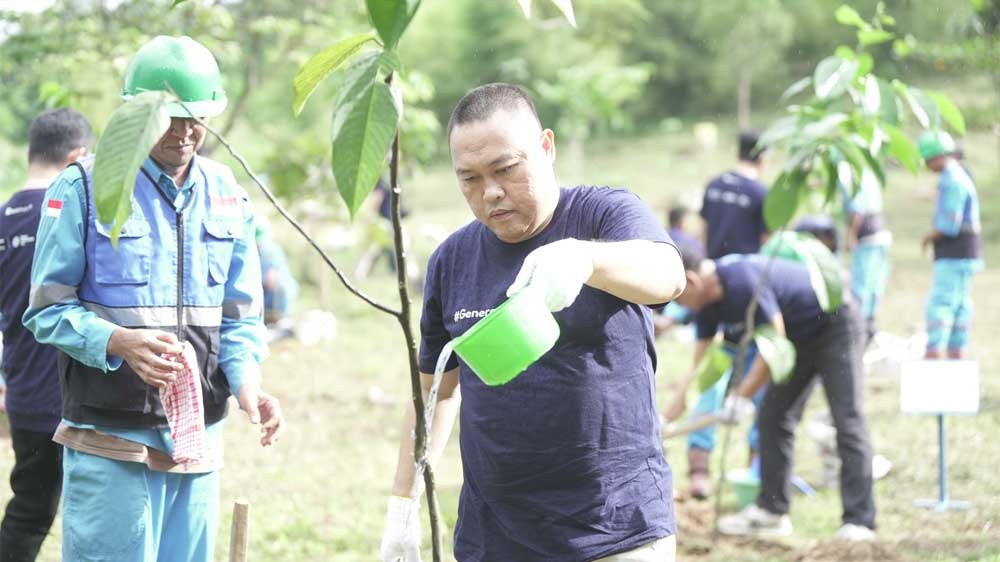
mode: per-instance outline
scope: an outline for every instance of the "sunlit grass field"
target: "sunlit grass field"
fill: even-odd
[[[394,319],[369,308],[342,289],[330,272],[323,271],[311,249],[284,225],[275,223],[305,287],[300,310],[322,306],[336,314],[338,329],[334,340],[307,346],[295,340],[278,341],[265,364],[266,388],[280,397],[290,426],[278,446],[263,450],[242,413],[233,410],[226,425],[226,462],[221,499],[224,515],[219,528],[217,560],[228,560],[229,514],[233,500],[246,497],[251,503],[251,559],[255,561],[312,561],[369,562],[377,560],[385,506],[394,467],[401,415],[410,391],[402,335]],[[993,295],[1000,291],[1000,275],[988,265],[999,262],[1000,212],[996,191],[1000,172],[995,137],[977,132],[965,140],[967,159],[979,183],[988,269],[974,279],[976,310],[972,350],[982,367],[981,413],[948,420],[951,496],[974,501],[971,511],[938,513],[913,508],[912,500],[937,494],[937,445],[934,419],[899,414],[897,377],[892,373],[870,376],[866,382],[866,405],[876,449],[895,464],[890,476],[876,484],[880,544],[905,560],[1000,560],[1000,479],[995,475],[1000,459],[1000,382],[995,373],[1000,351],[991,341],[1000,328],[1000,308],[993,304]],[[686,128],[683,132],[591,143],[582,162],[557,161],[562,184],[592,183],[630,187],[664,217],[667,206],[679,200],[697,208],[704,182],[733,163],[735,150],[731,132],[723,128],[717,148],[700,148]],[[921,253],[919,240],[930,221],[936,177],[925,171],[915,177],[894,168],[886,194],[888,222],[895,235],[892,276],[880,316],[880,328],[902,336],[922,329],[924,303],[930,280],[930,256]],[[708,561],[834,560],[823,546],[840,524],[840,503],[835,489],[811,498],[795,496],[792,513],[796,536],[777,545],[724,540],[712,546],[705,528],[683,528],[679,536],[680,558]],[[414,259],[422,264],[435,244],[424,226],[431,223],[449,231],[471,218],[447,165],[410,175],[405,186]],[[454,437],[436,473],[449,544],[462,477],[457,441]],[[666,387],[689,367],[691,345],[666,338],[660,341],[657,380],[661,406],[670,398]],[[379,300],[396,307],[395,281],[382,263],[363,286]],[[820,470],[814,445],[800,431],[795,471],[808,480],[816,480]],[[667,448],[678,489],[686,489],[686,459],[682,439]],[[329,245],[334,259],[350,273],[361,250]],[[39,558],[45,562],[60,560],[58,521]],[[734,432],[728,463],[734,467],[746,462],[741,432]],[[13,462],[12,451],[2,446],[0,473],[7,474]],[[822,393],[816,392],[807,416],[822,405]],[[772,155],[770,177],[780,165],[781,154]],[[727,492],[723,508],[734,509],[733,497]],[[0,501],[9,499],[9,489],[2,487]],[[318,291],[320,275],[328,289]],[[419,312],[419,293],[413,300]]]

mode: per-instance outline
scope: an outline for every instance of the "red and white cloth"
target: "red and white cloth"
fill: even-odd
[[[180,465],[204,460],[207,454],[206,443],[206,433],[204,421],[204,407],[199,368],[196,354],[191,344],[185,341],[182,354],[170,358],[182,362],[184,369],[176,374],[175,381],[160,389],[160,398],[166,415],[174,446],[172,459]]]

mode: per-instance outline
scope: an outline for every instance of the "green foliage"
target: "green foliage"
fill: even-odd
[[[338,189],[353,218],[374,187],[380,174],[394,137],[401,109],[388,85],[383,82],[379,70],[385,68],[391,70],[398,67],[398,60],[388,52],[374,53],[362,58],[347,74],[335,104],[332,132],[332,163]]]
[[[332,72],[336,71],[348,60],[358,53],[365,44],[375,39],[374,35],[369,33],[352,36],[341,40],[320,52],[314,56],[300,68],[293,81],[293,89],[294,93],[293,110],[296,115],[300,114],[306,102],[319,84],[323,80]]]
[[[393,50],[412,19],[420,5],[420,0],[366,0],[367,7],[370,21],[382,40],[384,48],[388,50]]]
[[[897,35],[888,29],[897,21],[879,4],[871,21],[864,21],[856,10],[844,4],[834,14],[836,21],[855,30],[857,47],[838,46],[834,55],[823,58],[815,67],[811,81],[802,78],[787,89],[782,100],[792,99],[806,92],[810,81],[813,87],[811,100],[787,106],[788,116],[776,120],[763,134],[760,140],[762,146],[781,146],[788,150],[789,156],[783,171],[768,195],[764,208],[765,219],[772,230],[784,227],[795,217],[808,192],[819,186],[824,190],[827,203],[832,203],[838,182],[854,193],[863,182],[874,181],[885,187],[884,161],[891,156],[914,173],[921,162],[916,147],[898,127],[904,122],[904,105],[922,128],[942,127],[942,121],[961,133],[966,129],[959,109],[943,94],[925,91],[896,79],[888,81],[874,74],[875,58],[867,49],[892,41]]]
[[[111,241],[116,245],[119,234],[132,210],[131,199],[138,170],[154,145],[169,127],[170,121],[163,106],[171,99],[165,92],[142,92],[118,108],[112,115],[97,145],[93,177],[94,198],[99,220],[103,223],[112,224]]]

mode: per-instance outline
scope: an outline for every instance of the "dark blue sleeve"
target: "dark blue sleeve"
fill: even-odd
[[[433,374],[439,354],[445,345],[452,338],[444,325],[442,307],[441,294],[440,256],[443,246],[433,253],[429,261],[425,278],[423,305],[420,326],[421,338],[418,357],[419,368],[422,373]],[[447,364],[446,371],[458,367],[457,357],[453,355]]]
[[[597,205],[598,230],[597,239],[607,241],[647,240],[675,245],[649,206],[633,193],[626,190],[611,189],[606,192],[606,197],[592,198]]]
[[[718,314],[717,307],[708,306],[704,308],[696,314],[695,321],[697,339],[701,340],[714,338],[718,332],[720,323]]]

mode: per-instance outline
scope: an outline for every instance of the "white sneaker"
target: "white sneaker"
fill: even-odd
[[[774,537],[790,536],[794,530],[788,514],[782,515],[772,513],[761,508],[754,504],[751,504],[738,513],[720,518],[718,524],[718,529],[720,533],[727,535]]]
[[[876,537],[875,531],[864,526],[855,524],[846,523],[835,533],[834,538],[837,540],[851,542],[867,542],[874,541]]]

